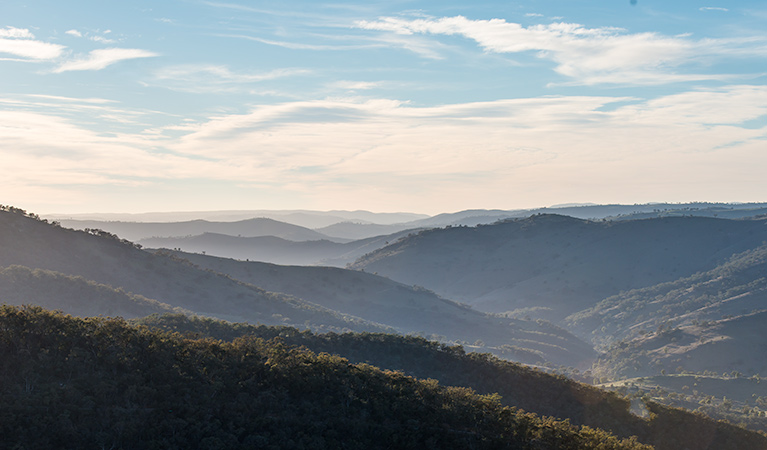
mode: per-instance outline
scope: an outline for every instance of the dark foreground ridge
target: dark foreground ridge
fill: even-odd
[[[501,360],[487,354],[467,353],[459,346],[447,346],[418,337],[373,333],[318,334],[287,327],[257,326],[245,324],[233,324],[215,320],[166,314],[138,320],[141,324],[168,332],[178,332],[191,337],[209,337],[229,341],[245,335],[269,340],[278,339],[286,345],[303,347],[317,353],[339,354],[354,363],[368,363],[383,369],[395,370],[420,379],[435,379],[442,385],[469,388],[478,393],[491,396],[500,395],[500,404],[571,422],[575,425],[606,430],[622,438],[637,436],[640,442],[654,445],[657,450],[687,450],[767,449],[767,438],[758,433],[747,431],[724,422],[717,422],[701,415],[651,402],[646,403],[648,417],[642,418],[629,411],[631,406],[642,405],[642,399],[631,400],[561,376],[550,375],[523,365]]]
[[[0,433],[3,448],[18,449],[254,449],[396,448],[441,449],[650,449],[634,440],[622,440],[603,431],[569,424],[502,406],[496,396],[481,396],[469,389],[441,386],[434,380],[418,380],[398,372],[385,371],[366,364],[350,364],[347,359],[289,346],[278,338],[267,340],[251,335],[226,342],[209,338],[196,339],[129,324],[123,320],[98,318],[79,319],[33,307],[19,309],[5,305],[0,308]]]

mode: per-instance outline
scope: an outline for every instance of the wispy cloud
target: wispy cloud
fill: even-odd
[[[353,91],[374,89],[380,87],[382,83],[378,82],[352,81],[341,80],[336,82],[331,83],[331,87],[339,89],[349,90]]]
[[[117,40],[107,38],[103,36],[101,36],[95,35],[97,36],[93,36],[89,37],[89,39],[95,42],[103,43],[104,44],[109,44],[117,42],[115,41]]]
[[[34,35],[27,29],[22,29],[9,26],[0,30],[0,54],[3,53],[14,55],[25,59],[38,61],[58,58],[66,47],[61,45],[34,40]]]
[[[248,40],[270,45],[296,50],[355,50],[375,47],[377,45],[365,44],[352,44],[342,45],[320,44],[311,44],[300,42],[293,42],[267,39],[259,37],[240,34],[219,34],[216,36],[235,38]]]
[[[0,111],[0,156],[7,170],[2,187],[15,186],[13,194],[21,197],[30,188],[52,185],[150,183],[159,178],[166,180],[194,179],[200,187],[212,182],[250,185],[254,179],[283,193],[289,192],[327,207],[340,200],[385,210],[387,204],[409,209],[432,209],[446,194],[458,200],[458,208],[475,206],[478,197],[490,204],[505,204],[511,191],[530,198],[533,203],[551,203],[559,198],[586,197],[603,202],[668,198],[668,184],[674,182],[676,196],[670,201],[703,197],[720,198],[763,179],[765,130],[744,126],[746,122],[767,115],[767,89],[763,86],[730,86],[720,89],[694,90],[649,100],[625,97],[560,96],[416,107],[403,102],[384,99],[358,101],[347,99],[302,101],[260,106],[245,114],[224,114],[197,122],[180,122],[163,132],[99,133],[85,129],[73,115],[70,121],[50,107],[36,111]],[[76,107],[104,108],[97,100],[87,99]],[[616,186],[616,198],[605,198],[604,185]],[[68,99],[52,98],[51,102],[68,103]]]
[[[119,106],[115,100],[100,98],[83,98],[38,94],[27,94],[13,97],[0,97],[0,105],[3,109],[40,114],[46,114],[73,121],[82,120],[92,125],[97,123],[106,128],[113,128],[115,124],[124,125],[132,130],[141,129],[143,121],[165,115],[154,111],[133,109]]]
[[[239,34],[220,34],[216,36],[243,39],[293,50],[326,51],[348,51],[395,47],[407,50],[429,59],[444,59],[440,51],[445,49],[444,45],[432,40],[420,39],[411,36],[407,39],[397,35],[385,34],[373,37],[347,36],[314,36],[310,38],[316,43],[299,42],[269,39],[254,36]],[[350,42],[343,44],[324,44],[315,42],[322,38],[326,38],[331,41],[345,41]]]
[[[65,32],[65,34],[80,38],[84,37],[89,40],[100,43],[105,44],[109,44],[117,42],[116,40],[105,37],[105,35],[111,33],[111,30],[107,30],[103,31],[101,35],[90,32],[84,33],[76,29],[72,29]],[[95,33],[100,33],[100,31],[96,31]]]
[[[295,76],[301,76],[312,72],[308,70],[295,68],[280,69],[264,72],[252,72],[232,71],[227,66],[217,65],[182,65],[165,67],[155,72],[154,77],[159,84],[170,89],[186,92],[234,92],[241,91],[248,85],[261,82]]]
[[[625,30],[612,27],[588,28],[578,24],[566,23],[556,23],[526,27],[500,19],[484,20],[471,20],[461,16],[447,18],[409,20],[401,18],[387,17],[374,21],[360,21],[355,24],[361,29],[387,31],[400,36],[409,36],[414,34],[457,35],[476,41],[485,51],[499,53],[534,52],[540,58],[555,61],[558,73],[573,80],[578,84],[620,83],[653,85],[671,82],[727,78],[723,75],[677,72],[679,68],[694,66],[704,57],[758,56],[767,54],[767,35],[735,40],[714,39],[696,40],[682,36],[666,36],[656,33],[629,33]]]
[[[99,98],[79,98],[60,96],[37,94],[27,94],[26,97],[37,98],[43,99],[60,101],[67,102],[86,103],[91,104],[102,104],[115,103],[114,100]]]
[[[701,11],[717,11],[728,12],[729,10],[728,8],[718,7],[702,7],[698,9]]]
[[[107,49],[100,49],[91,51],[86,58],[79,59],[65,62],[52,71],[55,73],[60,73],[70,71],[101,70],[115,63],[126,60],[159,56],[159,54],[150,51],[139,49],[109,48]]]
[[[663,150],[693,152],[730,141],[737,135],[738,141],[754,138],[763,132],[741,128],[737,124],[767,113],[767,88],[737,85],[725,90],[696,91],[649,101],[618,97],[558,97],[509,100],[418,108],[397,101],[375,100],[360,102],[340,100],[289,103],[260,107],[248,114],[220,116],[202,124],[188,126],[189,133],[171,146],[176,152],[210,156],[212,147],[220,158],[240,161],[257,171],[260,177],[280,177],[281,171],[300,164],[324,165],[328,171],[341,170],[345,173],[452,173],[503,170],[547,161],[554,157],[569,159],[576,154],[611,158],[619,156],[615,149],[622,148],[620,155]],[[670,139],[662,150],[656,145],[660,135]],[[712,124],[731,129],[731,134],[712,130]],[[602,107],[618,102],[618,107],[604,112]],[[540,148],[541,152],[515,152],[520,149]],[[602,139],[613,140],[615,145],[596,144]],[[672,137],[676,132],[688,141]]]
[[[373,38],[374,41],[381,43],[388,47],[396,47],[404,49],[414,53],[422,57],[435,60],[446,59],[443,55],[446,46],[440,43],[431,40],[415,38],[411,36],[402,36],[395,34],[386,34]]]

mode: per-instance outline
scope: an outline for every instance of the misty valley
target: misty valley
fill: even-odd
[[[472,210],[436,215],[350,211],[271,210],[138,214],[41,216],[14,206],[0,205],[0,434],[3,448],[221,449],[428,448],[596,449],[767,449],[767,348],[767,203],[659,203],[635,205],[575,205],[521,210]]]

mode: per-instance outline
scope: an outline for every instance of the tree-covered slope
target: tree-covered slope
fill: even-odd
[[[528,218],[475,227],[456,227],[423,231],[360,258],[352,267],[378,273],[404,283],[421,285],[446,297],[471,304],[482,310],[501,312],[512,310],[557,319],[593,306],[602,299],[626,290],[650,286],[714,268],[733,254],[757,247],[767,238],[767,227],[764,220],[730,220],[694,217],[681,217],[612,222],[595,222],[554,215],[540,215]]]
[[[658,375],[662,373],[712,373],[717,374],[735,372],[751,376],[767,373],[767,310],[716,321],[710,321],[680,326],[665,326],[656,331],[628,340],[616,342],[607,348],[595,365],[597,374],[612,379],[631,377]]]
[[[522,365],[497,359],[486,354],[465,353],[461,347],[451,347],[416,337],[365,333],[317,334],[285,327],[269,327],[227,323],[203,318],[190,318],[180,315],[163,315],[141,319],[138,323],[166,331],[176,331],[191,336],[233,340],[246,335],[269,339],[279,338],[285,344],[303,346],[315,352],[326,352],[340,355],[354,362],[369,363],[385,369],[397,370],[419,378],[434,378],[442,384],[471,388],[481,394],[499,393],[503,405],[516,407],[539,414],[569,420],[572,424],[604,429],[621,437],[638,436],[640,442],[654,445],[658,450],[675,450],[686,448],[690,450],[767,449],[767,437],[721,422],[717,422],[700,415],[650,402],[646,405],[651,415],[645,419],[630,412],[632,402],[615,394],[559,376],[550,375]]]
[[[481,396],[465,388],[444,387],[432,380],[417,380],[401,373],[384,371],[366,364],[351,364],[345,359],[291,347],[278,341],[247,336],[228,342],[206,339],[193,339],[133,326],[115,319],[76,319],[34,308],[22,309],[0,307],[0,437],[5,448],[22,449],[58,448],[169,449],[329,449],[333,448],[492,449],[650,449],[634,441],[622,441],[603,431],[548,419],[502,406],[495,396]]]
[[[703,324],[725,318],[738,316],[767,308],[767,246],[761,245],[754,249],[734,255],[727,261],[713,269],[669,282],[621,293],[603,300],[593,307],[568,317],[567,322],[570,327],[585,335],[592,334],[596,342],[604,344],[624,339],[628,339],[673,326]]]
[[[570,316],[567,320],[569,328],[585,336],[591,336],[602,352],[592,371],[595,377],[611,381],[610,386],[633,385],[666,403],[701,410],[714,417],[726,417],[758,429],[767,430],[767,421],[760,411],[766,406],[761,399],[767,396],[759,377],[767,373],[767,268],[767,246],[760,247],[737,254],[714,269],[646,288],[628,291],[605,299],[592,308]],[[681,382],[686,377],[694,377],[693,382]]]

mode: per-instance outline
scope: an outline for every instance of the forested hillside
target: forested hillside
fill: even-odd
[[[117,319],[76,319],[36,308],[18,309],[5,306],[0,308],[0,434],[4,448],[103,448],[124,449],[153,448],[176,449],[327,448],[500,449],[650,449],[634,441],[620,440],[603,431],[543,418],[501,405],[496,396],[481,396],[465,388],[444,387],[432,380],[420,380],[364,364],[351,364],[345,359],[291,347],[277,339],[267,340],[249,335],[227,342],[210,339],[194,339],[133,326]]]
[[[227,323],[203,318],[188,318],[181,315],[150,316],[137,322],[151,328],[178,332],[195,337],[213,337],[229,341],[245,335],[257,336],[264,339],[278,339],[286,344],[304,346],[315,352],[326,352],[343,356],[354,362],[369,363],[381,368],[401,371],[414,377],[436,379],[443,385],[468,387],[482,394],[499,394],[502,404],[519,408],[542,415],[569,420],[572,424],[604,429],[621,437],[639,436],[640,442],[652,444],[659,450],[675,450],[686,448],[690,450],[751,449],[767,449],[767,437],[721,422],[717,422],[700,415],[648,402],[643,410],[644,403],[639,397],[630,399],[560,376],[550,375],[523,365],[497,359],[487,354],[467,353],[460,347],[451,347],[414,337],[364,333],[320,334],[283,327],[269,327]],[[647,417],[640,417],[643,411]]]

